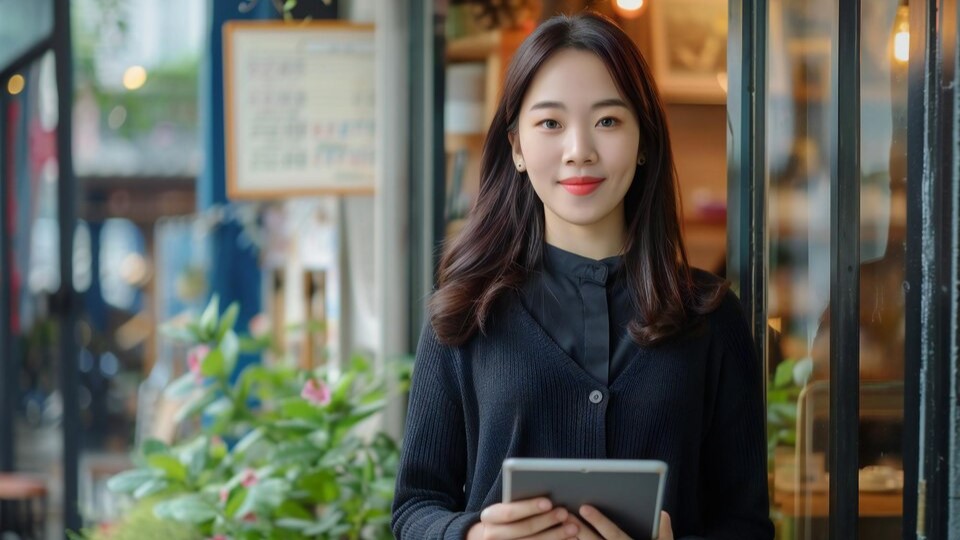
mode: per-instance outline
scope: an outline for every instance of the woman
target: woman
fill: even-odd
[[[509,457],[661,459],[669,465],[660,538],[686,537],[772,539],[768,510],[761,373],[738,302],[719,278],[689,268],[681,238],[676,180],[663,106],[637,47],[614,23],[596,14],[551,18],[525,40],[513,58],[482,154],[480,193],[467,225],[443,256],[430,314],[419,344],[393,512],[393,530],[399,539],[627,538],[616,526],[593,508],[558,509],[545,499],[501,504],[501,462]]]

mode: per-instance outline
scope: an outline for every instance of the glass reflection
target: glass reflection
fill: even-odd
[[[833,0],[771,2],[768,38],[768,80],[769,276],[768,314],[774,331],[769,362],[769,424],[774,513],[781,538],[827,538],[829,469],[826,457],[829,446],[830,202],[831,123],[837,114],[831,110],[831,48],[836,45],[832,27],[837,8]],[[903,302],[906,154],[906,77],[908,42],[907,7],[896,0],[863,3],[861,15],[861,248],[860,371],[861,375],[860,474],[861,537],[869,538],[899,538],[902,506],[902,432],[904,307]]]

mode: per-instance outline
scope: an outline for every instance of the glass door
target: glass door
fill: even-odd
[[[831,344],[832,318],[844,317],[836,304],[837,283],[831,288],[833,254],[838,247],[836,208],[838,151],[836,131],[842,128],[836,91],[837,7],[836,0],[774,0],[769,3],[767,43],[766,164],[767,195],[767,276],[766,315],[770,329],[768,341],[768,398],[773,510],[785,538],[827,538],[829,518],[831,406]],[[901,538],[902,521],[903,459],[904,290],[904,248],[906,225],[906,115],[908,44],[908,7],[899,0],[863,2],[860,11],[859,118],[859,184],[853,192],[859,201],[858,238],[859,290],[859,308],[854,321],[841,321],[856,332],[857,356],[838,350],[833,362],[858,364],[859,396],[857,464],[859,527],[862,538]],[[854,249],[852,241],[843,250]]]
[[[947,480],[932,464],[951,455],[946,426],[946,389],[934,373],[948,374],[957,365],[944,346],[957,329],[944,322],[957,307],[932,291],[949,280],[948,244],[956,235],[956,204],[925,193],[956,193],[956,172],[946,166],[955,158],[955,97],[951,84],[956,43],[956,5],[916,0],[841,2],[835,0],[734,0],[731,4],[729,121],[729,267],[754,327],[758,350],[764,354],[767,380],[769,473],[772,514],[780,538],[916,538],[924,529],[922,509],[929,523],[945,523]],[[922,305],[940,316],[941,325],[923,331]],[[925,481],[941,486],[934,499]],[[930,511],[945,510],[931,519]]]

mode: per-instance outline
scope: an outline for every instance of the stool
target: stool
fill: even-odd
[[[45,536],[45,525],[47,506],[47,491],[44,481],[30,476],[17,473],[0,473],[0,533],[14,533],[23,539],[43,540]]]

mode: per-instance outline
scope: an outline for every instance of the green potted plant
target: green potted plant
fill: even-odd
[[[152,519],[188,526],[187,533],[218,540],[324,538],[339,540],[393,538],[388,527],[399,451],[396,442],[385,433],[361,429],[361,424],[384,408],[388,378],[362,358],[354,358],[342,372],[323,367],[307,372],[285,364],[247,366],[237,377],[231,377],[240,351],[261,351],[271,346],[266,336],[239,336],[233,329],[239,309],[234,303],[221,315],[215,297],[200,317],[178,327],[164,327],[165,334],[190,345],[186,373],[170,385],[166,394],[185,399],[176,421],[200,426],[193,435],[171,445],[155,440],[145,441],[135,457],[136,468],[113,477],[107,487],[152,505]],[[385,371],[400,381],[408,380],[409,362],[400,362]]]

